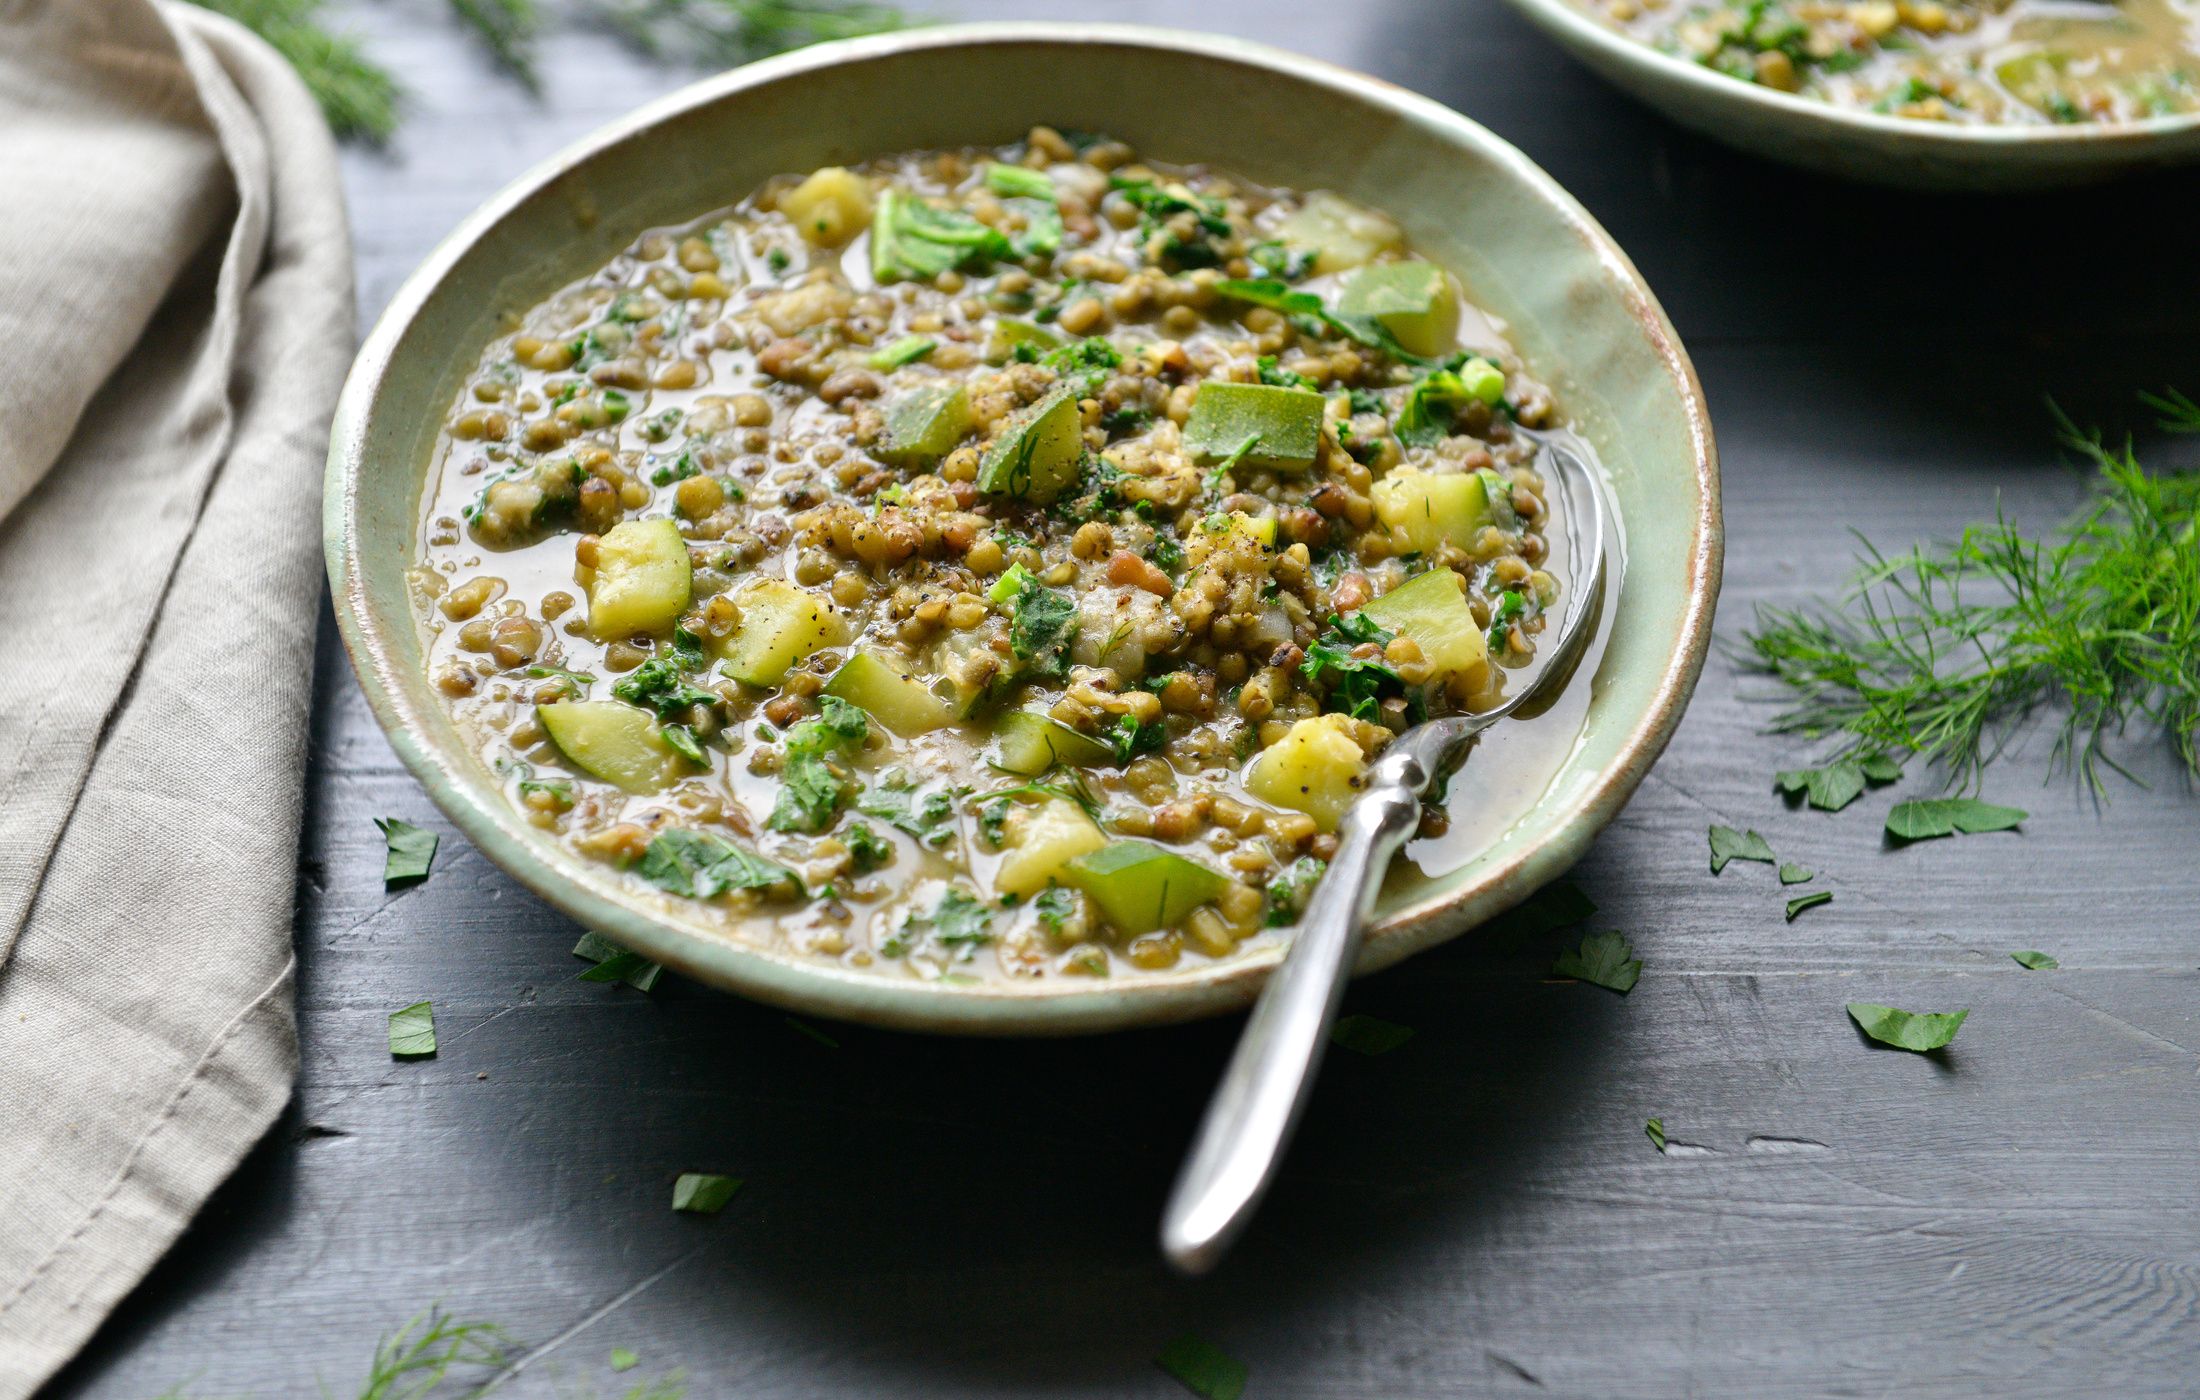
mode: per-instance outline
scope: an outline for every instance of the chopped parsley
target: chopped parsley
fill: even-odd
[[[1369,1015],[1355,1014],[1342,1017],[1331,1030],[1332,1043],[1359,1054],[1369,1056],[1381,1055],[1396,1050],[1414,1036],[1413,1028]]]
[[[857,800],[857,809],[864,815],[885,821],[930,846],[937,847],[946,843],[953,834],[956,809],[955,791],[937,788],[919,792],[904,775],[891,775],[880,785],[865,790]]]
[[[1079,606],[1071,593],[1026,581],[1012,596],[1009,638],[1013,654],[1026,662],[1033,675],[1060,676],[1068,674],[1070,643]]]
[[[1140,212],[1142,219],[1138,242],[1148,260],[1180,270],[1219,265],[1224,259],[1223,244],[1235,234],[1222,201],[1197,195],[1181,185],[1165,186],[1148,181],[1111,177],[1109,186]]]
[[[802,883],[794,871],[711,834],[677,827],[654,837],[636,868],[641,877],[676,895],[705,900],[736,889],[773,890],[800,895]]]
[[[375,819],[375,824],[384,835],[386,847],[384,878],[386,888],[395,888],[419,882],[428,877],[439,841],[438,833],[417,827],[394,817]]]
[[[391,1056],[397,1059],[415,1059],[432,1057],[438,1052],[431,1001],[423,1000],[394,1012],[388,1016],[388,1043]]]
[[[1169,1341],[1156,1358],[1156,1365],[1202,1400],[1242,1400],[1249,1374],[1245,1365],[1210,1343],[1188,1334]]]
[[[1296,923],[1303,913],[1315,887],[1326,870],[1326,862],[1311,856],[1300,856],[1278,874],[1267,886],[1264,922],[1269,927],[1287,926]]]
[[[1787,922],[1792,922],[1802,912],[1815,906],[1831,902],[1834,895],[1829,891],[1815,891],[1797,897],[1788,901],[1785,908],[1785,917]]]
[[[1097,737],[1109,746],[1117,763],[1126,763],[1136,756],[1157,750],[1168,741],[1167,727],[1159,722],[1148,724],[1129,714],[1119,715],[1114,724]]]
[[[2009,956],[2027,970],[2054,970],[2060,968],[2059,960],[2052,956],[2043,952],[2027,950],[2010,952]]]
[[[949,886],[928,914],[907,914],[900,929],[883,944],[881,950],[889,956],[899,956],[908,950],[910,934],[920,934],[965,959],[972,955],[976,947],[991,941],[990,925],[991,912],[982,900],[960,887]]]
[[[1969,1009],[1948,1013],[1914,1013],[1879,1004],[1851,1003],[1844,1008],[1863,1032],[1873,1040],[1895,1048],[1921,1053],[1939,1050],[1951,1042],[1969,1014]]]
[[[1646,1134],[1661,1154],[1666,1150],[1667,1138],[1661,1118],[1651,1118],[1646,1121],[1645,1128]]]
[[[1327,690],[1323,708],[1363,720],[1372,720],[1379,712],[1381,698],[1406,691],[1399,673],[1380,658],[1359,658],[1352,653],[1356,646],[1370,642],[1386,645],[1392,636],[1363,615],[1355,613],[1347,617],[1332,617],[1329,632],[1310,646],[1300,668],[1308,681]]]
[[[864,822],[852,821],[841,837],[848,849],[854,869],[860,874],[890,864],[896,854],[893,844]]]
[[[1031,907],[1038,922],[1049,934],[1060,935],[1077,911],[1077,896],[1071,891],[1059,885],[1050,885],[1033,896]]]
[[[655,713],[661,720],[672,721],[698,706],[716,707],[721,701],[719,694],[688,684],[677,651],[652,657],[614,685],[613,693],[616,698]]]
[[[1904,842],[1948,836],[1956,833],[1977,834],[2015,829],[2029,815],[2022,810],[1988,803],[1973,798],[1943,798],[1907,801],[1896,805],[1890,812],[1885,825],[1888,834]]]
[[[1754,830],[1743,832],[1721,825],[1711,825],[1709,829],[1711,873],[1720,874],[1729,861],[1737,859],[1771,864],[1777,862],[1777,857],[1763,837]]]
[[[1779,882],[1784,886],[1808,882],[1816,877],[1813,871],[1796,863],[1789,862],[1780,864],[1778,871]]]
[[[1587,981],[1622,994],[1629,992],[1637,983],[1643,963],[1632,957],[1633,950],[1624,935],[1616,930],[1586,936],[1578,949],[1562,953],[1553,964],[1553,975]]]
[[[622,982],[643,993],[651,991],[663,971],[661,966],[615,944],[593,932],[586,932],[573,948],[573,955],[590,961],[594,966],[580,974],[578,980],[593,982]]]
[[[727,1205],[744,1183],[739,1179],[719,1174],[683,1173],[676,1179],[671,1207],[676,1211],[695,1214],[716,1215]]]

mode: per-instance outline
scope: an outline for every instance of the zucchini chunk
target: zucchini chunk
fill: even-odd
[[[1058,763],[1075,767],[1090,767],[1112,763],[1113,751],[1106,745],[1035,711],[1016,711],[1000,717],[993,726],[996,740],[993,762],[999,769],[1024,776],[1037,776]]]
[[[1179,926],[1197,908],[1218,898],[1229,882],[1220,873],[1147,840],[1116,841],[1068,862],[1062,869],[1063,881],[1080,889],[1097,904],[1110,923],[1123,933],[1136,935]]]
[[[687,544],[676,522],[668,519],[622,521],[598,539],[598,565],[583,580],[590,599],[589,629],[597,640],[607,643],[639,635],[664,635],[689,605],[692,595],[692,576]]]
[[[647,795],[664,790],[681,771],[682,760],[666,742],[657,722],[644,710],[615,701],[563,701],[537,706],[536,716],[560,753],[582,771],[611,783],[632,794]]]
[[[1403,248],[1403,232],[1386,216],[1326,191],[1315,191],[1302,207],[1277,225],[1274,235],[1288,246],[1318,252],[1311,270],[1316,275],[1329,275],[1370,262],[1382,253]]]
[[[1478,473],[1435,473],[1401,465],[1372,487],[1371,496],[1377,518],[1387,525],[1400,552],[1431,553],[1446,542],[1471,552],[1483,526],[1492,523],[1489,491]]]
[[[1359,613],[1395,635],[1414,641],[1439,678],[1486,669],[1488,662],[1487,643],[1465,598],[1463,581],[1455,570],[1439,567],[1425,572],[1362,607]]]
[[[1019,808],[1010,820],[1005,853],[995,873],[994,885],[1000,892],[1030,896],[1061,878],[1068,863],[1108,845],[1108,839],[1089,817],[1073,803],[1057,798],[1050,798],[1034,807]]]
[[[1333,831],[1343,812],[1358,795],[1366,762],[1360,746],[1350,735],[1350,721],[1340,714],[1325,714],[1296,721],[1283,739],[1262,752],[1253,762],[1245,779],[1247,791],[1264,801],[1311,815],[1324,831]]]
[[[1407,261],[1373,264],[1361,268],[1346,282],[1336,309],[1340,318],[1369,318],[1380,324],[1410,353],[1435,357],[1452,348],[1461,310],[1451,280],[1442,268],[1429,262]]]
[[[949,707],[932,695],[924,686],[870,652],[859,651],[850,657],[828,681],[823,691],[860,707],[887,729],[903,737],[912,737],[955,722]]]
[[[1083,447],[1081,418],[1076,394],[1067,386],[1057,386],[1036,402],[1012,417],[988,450],[981,465],[977,485],[983,494],[1013,497],[1042,505],[1050,504],[1080,476]]]
[[[714,644],[730,675],[745,683],[762,687],[776,687],[794,665],[816,651],[842,641],[845,623],[837,608],[824,598],[780,580],[762,578],[733,596],[741,617],[734,631]]]
[[[884,462],[906,469],[928,469],[951,452],[969,431],[973,422],[968,393],[961,383],[929,384],[896,398],[886,409],[884,435],[875,452]]]
[[[1261,384],[1242,384],[1211,380],[1201,383],[1183,431],[1184,448],[1202,461],[1213,462],[1234,458],[1247,467],[1300,472],[1311,466],[1320,446],[1325,404],[1324,396],[1309,390]]]

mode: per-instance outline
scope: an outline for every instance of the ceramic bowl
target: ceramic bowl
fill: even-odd
[[[767,176],[904,149],[1012,141],[1039,122],[1110,131],[1156,159],[1206,161],[1273,183],[1335,190],[1398,216],[1419,249],[1458,272],[1477,301],[1506,319],[1517,346],[1606,464],[1628,547],[1606,651],[1592,678],[1580,739],[1540,806],[1461,870],[1381,906],[1361,963],[1371,970],[1475,926],[1566,870],[1627,799],[1674,729],[1704,659],[1722,560],[1715,448],[1699,384],[1670,323],[1626,257],[1575,201],[1510,146],[1448,109],[1374,79],[1292,54],[1215,37],[1125,27],[996,24],[928,29],[819,46],[707,79],[610,126],[526,175],[465,221],[403,286],[366,340],[337,407],[327,475],[325,539],[336,613],[369,703],[400,757],[483,854],[590,929],[697,979],[793,1009],[899,1027],[959,1033],[1066,1033],[1178,1020],[1240,1007],[1255,995],[1278,950],[1173,973],[1024,985],[928,982],[841,967],[735,938],[625,895],[617,872],[574,856],[519,818],[430,689],[405,583],[434,436],[476,353],[518,312],[605,262],[641,229],[685,221],[731,203]]]
[[[1683,126],[1745,151],[1789,164],[1855,179],[1903,188],[1979,192],[2009,192],[2090,183],[2148,169],[2200,161],[2200,113],[2113,126],[1962,126],[1854,110],[1731,78],[1617,32],[1565,0],[1509,0],[1516,10],[1600,76]]]

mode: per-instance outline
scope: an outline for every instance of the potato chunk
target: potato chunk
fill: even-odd
[[[1283,739],[1262,752],[1254,761],[1246,777],[1246,789],[1261,800],[1311,815],[1324,831],[1333,830],[1345,809],[1358,797],[1366,762],[1360,746],[1351,736],[1349,719],[1339,714],[1326,714],[1296,721]]]
[[[780,198],[779,209],[812,245],[828,248],[839,247],[868,222],[871,211],[871,195],[868,180],[844,168],[833,166],[817,170]]]

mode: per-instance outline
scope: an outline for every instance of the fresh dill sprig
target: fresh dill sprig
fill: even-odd
[[[519,82],[531,94],[540,95],[539,77],[535,67],[533,46],[540,29],[540,15],[534,0],[449,0],[453,15],[476,35],[498,67]]]
[[[195,4],[241,23],[267,41],[296,70],[321,109],[333,132],[340,138],[380,144],[395,131],[402,91],[392,74],[371,60],[356,37],[327,29],[318,18],[324,0],[193,0]]]
[[[2102,766],[2131,775],[2104,752],[2103,742],[2140,720],[2167,736],[2189,771],[2200,777],[2200,541],[2200,473],[2144,471],[2128,441],[2117,449],[2061,419],[2063,443],[2093,467],[2092,497],[2075,518],[2045,539],[2028,536],[2005,517],[1967,529],[1955,543],[1888,557],[1867,546],[1863,564],[1840,608],[1760,608],[1740,656],[1747,667],[1780,682],[1793,702],[1770,722],[1775,732],[1842,739],[1836,758],[1906,751],[1942,765],[1950,787],[1973,788],[2023,718],[2050,702],[2065,708],[2054,764],[2072,764],[2100,794]],[[2170,432],[2200,432],[2200,405],[2176,392],[2144,397]]]
[[[421,1400],[436,1390],[455,1367],[494,1368],[506,1364],[508,1340],[502,1328],[492,1323],[451,1319],[436,1308],[413,1317],[377,1345],[369,1374],[357,1400]]]
[[[908,26],[912,21],[894,6],[858,0],[594,0],[590,15],[648,56],[677,58],[703,66],[732,66],[816,43],[890,31]]]

